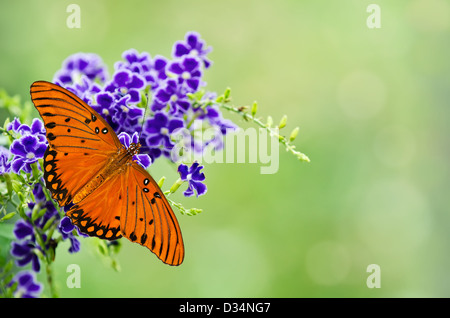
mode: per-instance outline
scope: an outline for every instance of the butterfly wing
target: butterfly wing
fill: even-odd
[[[113,130],[105,120],[82,100],[69,91],[57,85],[43,81],[37,81],[32,84],[30,89],[31,99],[43,120],[46,130],[46,135],[49,145],[44,157],[44,177],[47,188],[51,191],[53,198],[57,200],[60,206],[68,204],[76,193],[107,163],[109,157],[122,146]]]
[[[180,265],[184,258],[184,246],[181,231],[177,220],[167,200],[159,187],[147,171],[140,166],[135,162],[131,163],[126,190],[126,200],[123,201],[124,207],[120,218],[122,222],[120,226],[122,234],[132,241],[147,247],[160,259],[165,263],[171,265]]]
[[[71,220],[74,225],[78,226],[79,230],[88,235],[110,240],[121,238],[120,223],[120,218],[122,207],[121,203],[124,199],[123,192],[124,194],[125,176],[122,174],[116,174],[80,202],[74,205],[66,214]]]
[[[105,239],[115,239],[123,235],[131,241],[147,247],[165,263],[171,265],[180,265],[184,257],[184,247],[180,228],[176,218],[169,204],[156,183],[147,171],[133,161],[123,172],[112,177],[83,200],[71,208],[67,213],[73,223],[79,227],[81,231],[91,236],[95,236]]]
[[[75,204],[66,214],[84,233],[104,239],[115,239],[125,236],[132,241],[147,247],[165,263],[171,265],[180,265],[184,258],[184,247],[180,228],[176,218],[167,200],[149,173],[134,161],[124,167],[122,171],[109,177],[105,182],[81,201]],[[49,146],[44,157],[44,179],[53,197],[62,206],[70,203],[75,194],[97,174],[108,163],[110,158],[123,147],[113,130],[104,119],[78,97],[66,89],[48,82],[39,81],[32,84],[30,91],[31,97],[45,124]]]

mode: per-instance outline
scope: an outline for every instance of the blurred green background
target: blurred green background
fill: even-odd
[[[126,240],[118,257],[122,271],[116,273],[92,248],[88,238],[83,240],[81,253],[67,254],[67,245],[58,247],[54,270],[62,297],[450,297],[449,214],[449,156],[450,40],[450,1],[422,0],[375,1],[381,7],[381,29],[369,29],[365,23],[369,15],[365,8],[374,1],[349,0],[341,1],[275,1],[265,0],[243,1],[75,1],[81,7],[81,29],[68,29],[66,7],[74,1],[42,1],[20,0],[0,3],[0,87],[29,101],[29,85],[36,80],[50,80],[65,58],[75,52],[94,52],[101,56],[112,74],[114,62],[120,59],[123,51],[130,48],[169,56],[173,42],[182,39],[187,31],[195,30],[214,48],[210,56],[214,64],[206,73],[207,89],[221,93],[230,85],[235,105],[248,105],[257,99],[260,116],[272,115],[277,122],[284,113],[288,115],[287,133],[296,126],[301,126],[295,145],[311,158],[311,163],[301,163],[280,147],[280,166],[277,174],[261,175],[259,164],[211,164],[206,166],[208,194],[198,199],[178,197],[186,207],[203,207],[204,213],[193,217],[177,215],[185,237],[186,261],[178,268],[166,266],[147,250]],[[78,264],[81,269],[81,289],[68,289],[65,284],[68,264]],[[378,264],[381,269],[381,289],[371,289],[366,286],[368,264]],[[173,167],[161,161],[150,170],[157,181],[163,175],[174,181],[176,174]],[[248,126],[234,114],[224,114],[244,127]]]

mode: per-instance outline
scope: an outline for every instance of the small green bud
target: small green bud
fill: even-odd
[[[297,136],[299,132],[299,127],[297,127],[293,129],[290,135],[289,140],[290,142],[294,141]]]
[[[161,177],[157,183],[160,188],[162,188],[164,182],[166,178],[164,175],[163,177]]]
[[[20,182],[14,179],[12,181],[11,179],[11,184],[12,188],[17,194],[21,193],[22,185]]]
[[[196,208],[192,208],[190,209],[186,211],[185,210],[185,214],[189,216],[193,216],[198,214],[204,211],[201,209]]]
[[[98,251],[99,251],[101,255],[107,256],[109,254],[108,252],[108,248],[106,244],[103,240],[99,240],[98,243]]]
[[[116,272],[120,272],[121,270],[121,269],[120,265],[118,261],[114,259],[112,259],[111,264],[112,267]]]
[[[258,102],[254,101],[251,108],[251,114],[253,118],[256,114],[257,110],[257,103]]]
[[[184,181],[180,180],[182,179],[180,178],[171,186],[170,190],[170,194],[171,193],[177,192],[176,191],[181,185]]]
[[[1,222],[11,219],[15,214],[16,216],[16,212],[10,212],[0,219],[0,223]]]
[[[281,119],[279,124],[278,127],[280,129],[286,126],[287,121],[287,117],[285,114]]]
[[[56,216],[54,216],[48,220],[43,227],[43,230],[44,232],[47,231],[54,222],[56,218]]]
[[[224,99],[224,97],[225,96],[221,95],[217,97],[216,102],[218,103],[222,103]]]
[[[224,99],[227,100],[228,100],[230,96],[231,90],[229,87],[227,87],[224,93]]]

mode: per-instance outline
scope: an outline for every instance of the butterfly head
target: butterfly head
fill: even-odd
[[[133,156],[139,154],[139,150],[141,146],[140,143],[131,143],[129,148],[127,148],[127,151],[130,156]]]

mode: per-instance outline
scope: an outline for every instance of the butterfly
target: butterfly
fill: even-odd
[[[31,99],[44,122],[48,146],[44,155],[43,166],[44,178],[46,186],[60,206],[74,205],[65,213],[83,233],[103,239],[114,240],[123,236],[134,242],[149,248],[163,262],[170,265],[180,265],[184,258],[184,244],[179,224],[167,200],[158,185],[146,170],[133,160],[133,156],[139,153],[140,143],[131,143],[129,149],[122,145],[112,128],[100,115],[76,95],[64,88],[46,81],[35,81],[30,88]]]

